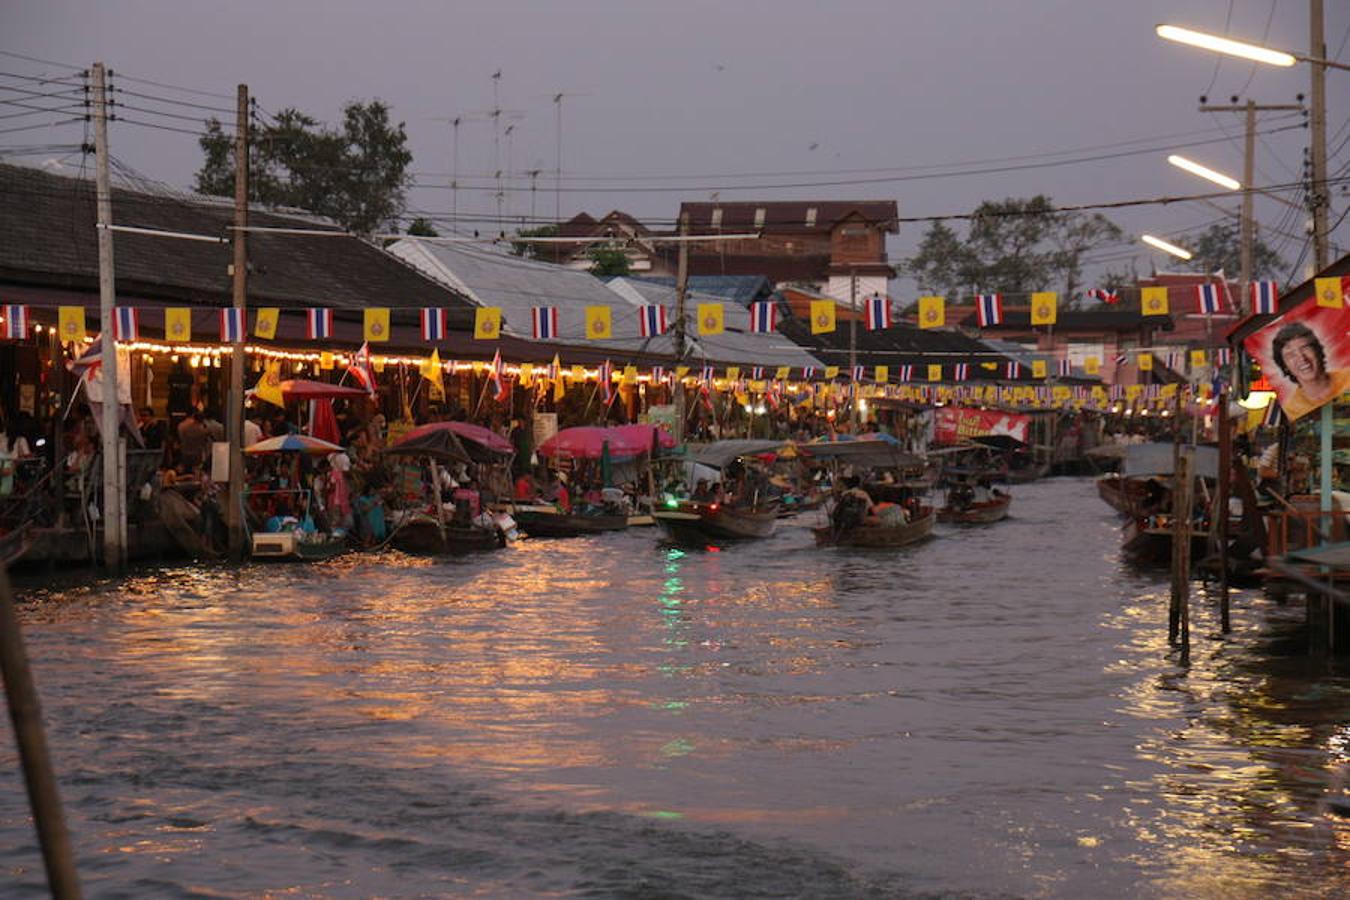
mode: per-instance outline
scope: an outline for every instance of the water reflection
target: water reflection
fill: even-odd
[[[1268,655],[1299,616],[1246,592],[1234,599],[1235,634],[1219,641],[1212,599],[1193,598],[1193,666],[1182,670],[1166,640],[1166,576],[1121,567],[1114,524],[1086,482],[1052,481],[1019,490],[1015,517],[990,528],[947,532],[902,554],[817,551],[804,528],[715,554],[666,548],[641,529],[577,541],[527,542],[502,553],[443,562],[391,554],[288,567],[147,572],[119,582],[31,588],[25,616],[75,831],[94,886],[133,894],[141,881],[215,893],[420,893],[622,893],[638,872],[705,871],[724,895],[749,871],[786,895],[879,896],[918,889],[1079,896],[1107,893],[1206,896],[1320,895],[1347,880],[1348,823],[1325,813],[1324,796],[1344,789],[1350,757],[1350,680],[1322,663]],[[0,778],[0,865],[12,870],[31,844],[12,764]]]

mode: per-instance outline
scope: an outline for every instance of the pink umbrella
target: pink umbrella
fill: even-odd
[[[541,456],[550,457],[600,459],[607,443],[610,457],[614,459],[635,457],[650,450],[650,435],[644,444],[642,438],[623,434],[618,429],[589,426],[581,426],[561,430],[538,447],[537,451]]]
[[[285,402],[311,400],[360,397],[369,395],[364,389],[348,387],[303,379],[283,380],[279,385]]]
[[[449,422],[434,422],[415,428],[408,432],[400,439],[400,443],[407,442],[419,442],[428,436],[441,431],[449,431],[461,438],[481,445],[489,450],[502,454],[513,454],[515,449],[510,441],[493,431],[485,427],[466,422],[451,421]]]
[[[675,446],[675,438],[663,427],[651,424],[629,424],[614,427],[613,430],[623,435],[630,440],[630,443],[640,443],[649,450],[653,447],[653,434],[659,441],[659,448],[670,449]]]

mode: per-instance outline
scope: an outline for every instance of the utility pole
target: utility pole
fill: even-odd
[[[857,360],[857,307],[858,275],[855,267],[850,274],[850,309],[852,314],[850,318],[849,354],[850,377],[852,385],[852,392],[851,417],[856,435],[860,421],[860,385],[852,376],[856,372]]]
[[[240,311],[241,329],[232,345],[227,423],[227,439],[229,452],[227,524],[230,555],[237,562],[245,557],[243,514],[243,388],[245,345],[243,338],[248,325],[246,308],[248,263],[247,239],[249,190],[249,95],[247,85],[239,84],[237,90],[237,114],[235,144],[235,207],[233,241],[233,307]]]
[[[1244,104],[1238,104],[1238,97],[1233,96],[1231,105],[1209,105],[1203,96],[1199,108],[1200,112],[1232,112],[1245,114],[1244,164],[1242,182],[1242,198],[1240,216],[1240,296],[1237,304],[1239,313],[1244,314],[1250,312],[1250,305],[1255,227],[1254,213],[1255,175],[1254,161],[1257,117],[1258,112],[1279,111],[1304,111],[1302,104],[1283,104],[1259,105],[1249,98]]]
[[[1325,94],[1326,48],[1324,36],[1323,0],[1310,0],[1310,20],[1311,92],[1311,144],[1312,182],[1310,194],[1310,203],[1313,219],[1314,267],[1319,274],[1329,263],[1329,230],[1328,226],[1330,198],[1327,180],[1326,139],[1326,98]]]
[[[675,365],[677,370],[683,362],[685,354],[685,311],[688,277],[688,247],[689,217],[687,212],[683,212],[680,217],[679,228],[681,239],[678,250],[674,335]],[[674,387],[675,423],[674,438],[677,446],[684,442],[685,409],[685,394],[683,380],[676,377]]]
[[[103,463],[103,493],[104,565],[111,572],[121,572],[126,562],[125,478],[125,458],[121,449],[119,371],[114,331],[115,283],[107,128],[108,108],[105,66],[100,62],[93,65],[94,116],[96,161],[96,191],[99,268],[102,379],[101,451]]]

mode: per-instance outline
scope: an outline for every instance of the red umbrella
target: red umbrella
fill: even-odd
[[[283,380],[279,385],[285,402],[309,400],[349,398],[369,396],[364,389],[349,387],[302,379]]]
[[[613,427],[613,430],[630,439],[630,443],[640,443],[649,451],[653,446],[653,433],[659,441],[659,448],[670,449],[675,446],[675,438],[663,427],[651,424],[628,424]]]
[[[538,447],[537,452],[544,457],[563,457],[593,459],[600,458],[607,442],[609,455],[615,459],[635,457],[650,450],[650,435],[645,442],[640,436],[625,435],[615,428],[606,428],[590,426],[581,426],[561,430]]]

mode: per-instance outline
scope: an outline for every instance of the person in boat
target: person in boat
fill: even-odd
[[[845,476],[843,483],[844,489],[841,493],[832,514],[833,524],[839,529],[863,526],[870,521],[879,522],[871,495],[862,487],[858,475]]]
[[[455,507],[455,513],[454,517],[457,524],[468,524],[478,519],[482,508],[482,500],[477,481],[471,478],[452,491],[451,499]]]
[[[533,476],[528,471],[521,473],[515,482],[513,496],[516,501],[531,502],[539,498],[540,493],[538,485]]]
[[[948,493],[948,505],[954,510],[964,510],[969,508],[976,500],[974,488],[968,483],[960,482],[952,486]]]
[[[692,494],[690,499],[697,502],[712,502],[713,498],[713,492],[710,484],[707,479],[699,479]]]
[[[543,496],[544,501],[554,504],[564,514],[571,512],[570,495],[564,477],[559,473],[555,473],[550,479]]]

